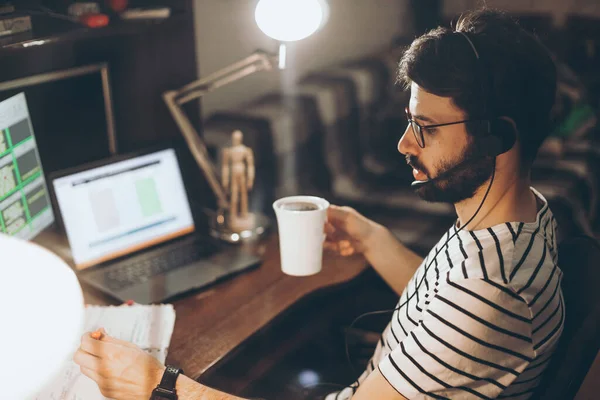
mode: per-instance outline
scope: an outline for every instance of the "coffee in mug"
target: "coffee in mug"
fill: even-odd
[[[292,211],[315,211],[321,209],[318,205],[310,202],[302,201],[291,201],[287,202],[283,202],[279,205],[282,209]]]

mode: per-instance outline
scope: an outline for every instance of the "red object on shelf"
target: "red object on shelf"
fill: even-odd
[[[106,0],[106,4],[109,8],[115,12],[119,13],[123,11],[127,8],[128,4],[128,0]]]
[[[92,28],[103,27],[108,25],[109,21],[109,17],[104,14],[85,14],[80,17],[81,22],[88,27]]]

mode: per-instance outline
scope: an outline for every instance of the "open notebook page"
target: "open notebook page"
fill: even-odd
[[[94,331],[102,326],[110,336],[134,343],[164,363],[166,358],[175,322],[175,312],[171,304],[159,305],[105,306],[87,306],[84,331]],[[61,372],[52,383],[42,390],[35,400],[105,400],[95,382],[80,373],[79,366],[72,361],[67,361]]]

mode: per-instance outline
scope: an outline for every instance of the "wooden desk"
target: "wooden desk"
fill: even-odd
[[[176,312],[176,322],[166,363],[174,363],[183,368],[187,376],[197,379],[213,365],[254,334],[266,326],[277,316],[302,298],[320,289],[351,281],[367,268],[366,260],[357,256],[343,258],[326,253],[323,262],[323,270],[317,275],[301,278],[284,275],[280,268],[278,237],[274,234],[253,246],[262,256],[264,261],[259,267],[173,302]],[[68,260],[70,256],[63,240],[56,237],[43,236],[38,242],[55,250],[58,255]],[[83,286],[86,303],[103,305],[118,304],[114,299],[109,298],[90,288]]]

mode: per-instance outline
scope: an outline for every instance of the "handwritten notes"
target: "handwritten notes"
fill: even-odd
[[[163,305],[103,306],[87,306],[86,311],[85,332],[91,332],[103,327],[110,336],[134,343],[164,363],[166,358],[175,322],[175,312],[171,304]],[[42,390],[35,400],[107,400],[100,392],[95,382],[80,373],[79,366],[72,361],[68,361],[59,375],[48,385]]]

